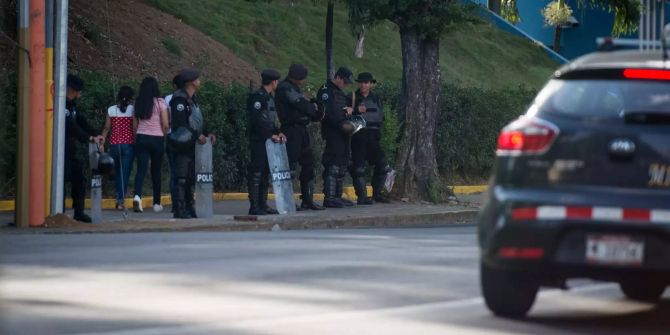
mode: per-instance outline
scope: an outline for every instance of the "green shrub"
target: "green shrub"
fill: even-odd
[[[527,105],[531,102],[536,92],[523,87],[495,89],[487,89],[475,87],[460,87],[452,84],[446,84],[443,89],[436,138],[437,150],[437,159],[441,175],[449,182],[481,182],[490,175],[494,161],[498,133],[503,126],[524,113]]]
[[[164,38],[166,39],[161,40],[161,42],[168,52],[169,52],[177,56],[181,57],[182,53],[182,51],[181,47],[178,42],[178,41],[171,37]]]
[[[483,182],[489,175],[494,162],[496,139],[501,128],[507,123],[524,113],[526,105],[532,101],[535,91],[522,87],[491,89],[446,84],[443,88],[436,140],[437,160],[441,177],[431,184],[430,190],[436,201],[442,200],[438,195],[446,193],[441,180],[451,184],[462,182]],[[224,85],[216,82],[206,81],[199,92],[199,100],[206,122],[207,130],[217,135],[218,142],[214,149],[214,173],[216,177],[214,187],[216,191],[242,191],[246,189],[247,166],[249,161],[246,101],[249,88],[241,85]],[[13,180],[16,175],[16,75],[0,82],[0,101],[4,107],[0,111],[0,118],[11,121],[0,124],[0,189],[2,197],[13,196],[14,192]],[[78,103],[78,110],[84,114],[95,129],[102,129],[107,107],[114,103],[116,92],[121,85],[128,85],[137,89],[140,81],[118,80],[110,79],[108,75],[97,73],[79,73],[85,82],[84,94]],[[394,165],[400,142],[402,122],[398,114],[400,103],[400,83],[386,82],[375,87],[375,92],[379,94],[385,109],[385,123],[382,132],[382,146],[390,163]],[[323,143],[320,133],[320,124],[309,125],[313,148],[318,184],[322,173],[321,158]],[[163,164],[163,190],[167,193],[168,159]],[[105,182],[105,196],[113,196],[113,184],[112,180]],[[168,81],[161,84],[163,96],[169,94],[173,88]],[[146,181],[144,194],[149,194],[150,183]],[[134,182],[135,170],[130,181],[131,187]],[[307,91],[315,91],[316,87],[308,87]],[[84,145],[79,154],[84,155]]]

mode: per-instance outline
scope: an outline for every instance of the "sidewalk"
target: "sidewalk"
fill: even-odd
[[[356,206],[345,209],[329,209],[322,211],[310,211],[298,212],[293,215],[283,215],[259,216],[256,221],[243,221],[235,220],[234,215],[247,215],[248,201],[214,201],[214,217],[207,219],[173,220],[168,205],[162,213],[154,213],[151,208],[145,208],[145,212],[141,213],[130,212],[124,221],[123,211],[103,210],[103,224],[87,224],[67,219],[38,228],[17,228],[6,225],[13,220],[13,213],[0,213],[0,234],[51,233],[106,233],[204,231],[257,231],[311,229],[326,229],[376,227],[404,227],[435,226],[470,222],[475,218],[482,200],[482,195],[461,195],[453,203],[440,205],[397,202],[389,204],[377,204],[370,206]]]

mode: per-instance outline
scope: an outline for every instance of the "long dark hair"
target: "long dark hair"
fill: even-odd
[[[153,112],[154,104],[154,98],[160,97],[160,93],[157,79],[153,77],[145,77],[140,86],[139,93],[135,103],[135,116],[139,119],[143,119],[145,120],[151,118]]]
[[[126,112],[127,108],[132,102],[134,94],[134,90],[130,87],[126,86],[121,86],[117,95],[117,105],[123,114],[124,113]]]

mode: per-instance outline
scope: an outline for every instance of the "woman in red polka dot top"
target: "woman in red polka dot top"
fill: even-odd
[[[118,92],[116,104],[108,108],[106,120],[102,135],[106,139],[109,133],[109,141],[110,146],[109,150],[115,161],[116,209],[124,209],[124,200],[128,186],[129,176],[131,172],[134,155],[133,145],[134,141],[133,124],[133,119],[134,109],[132,104],[134,93],[133,89],[127,86],[122,86]]]

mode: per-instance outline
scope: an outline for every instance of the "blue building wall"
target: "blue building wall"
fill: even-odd
[[[573,10],[573,15],[579,22],[579,26],[563,29],[561,39],[561,49],[560,53],[565,57],[571,59],[596,50],[596,38],[610,36],[614,21],[614,14],[598,8],[578,8],[576,0],[569,0],[568,3]],[[553,47],[555,28],[545,25],[541,11],[551,0],[517,0],[517,4],[521,20],[517,25],[521,29],[525,31],[529,34],[549,47]]]
[[[596,50],[596,38],[611,36],[614,19],[614,14],[600,8],[592,8],[588,5],[584,8],[579,8],[576,0],[568,0],[568,3],[573,10],[573,15],[579,22],[579,26],[563,29],[561,39],[561,56],[572,59]],[[555,29],[545,25],[541,10],[553,0],[516,0],[521,20],[516,26],[525,34],[551,48],[553,47]],[[487,8],[488,0],[465,0]],[[637,38],[637,32],[631,34],[619,36],[623,38]],[[666,6],[666,22],[670,20],[670,8]]]

